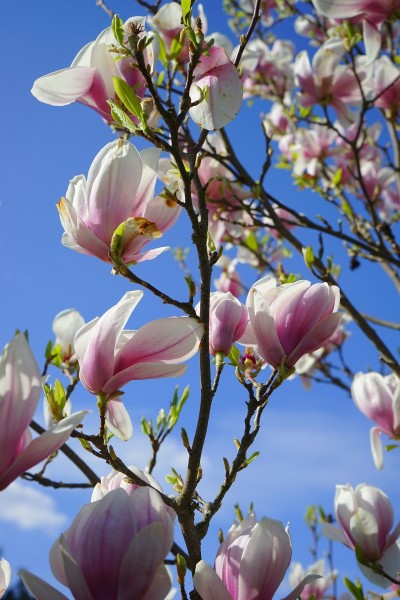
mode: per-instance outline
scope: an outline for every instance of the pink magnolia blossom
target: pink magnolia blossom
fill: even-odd
[[[386,21],[394,21],[399,16],[400,10],[400,0],[348,0],[345,3],[341,0],[312,0],[316,10],[319,14],[339,20],[349,19],[356,23],[361,21],[363,26],[363,34],[367,57],[372,62],[377,56],[381,46],[381,32],[382,24]]]
[[[130,315],[142,297],[144,292],[132,291],[126,293],[118,303],[107,311],[101,318],[96,318],[82,327],[75,336],[74,344],[80,367],[80,381],[92,394],[103,394],[107,399],[106,410],[107,426],[120,438],[126,440],[132,435],[132,426],[130,418],[117,393],[129,381],[167,377],[175,377],[183,374],[186,370],[186,365],[179,364],[192,357],[197,351],[203,332],[203,326],[195,319],[187,317],[173,317],[156,320],[146,324],[136,331],[123,329]]]
[[[194,586],[204,600],[271,600],[284,577],[290,563],[292,552],[291,541],[288,530],[284,528],[281,522],[263,517],[258,523],[254,514],[247,517],[240,523],[235,522],[230,529],[226,538],[218,550],[214,570],[202,560],[197,564],[194,579]],[[313,575],[302,581],[300,585],[287,596],[286,600],[293,600],[298,597],[301,591],[307,583],[319,575]]]
[[[250,192],[233,179],[232,173],[218,161],[207,155],[201,162],[198,172],[201,183],[206,187],[206,200],[209,213],[209,233],[214,243],[218,247],[226,240],[236,239],[243,235],[244,229],[251,226],[252,221],[248,214],[243,208],[242,203],[250,197]],[[225,152],[225,147],[218,143],[218,134],[209,134],[208,139],[215,152]],[[197,197],[193,188],[193,202],[197,207]]]
[[[270,138],[278,139],[284,135],[289,132],[291,124],[290,118],[288,113],[285,109],[281,102],[274,102],[271,109],[268,113],[264,115],[263,120],[263,125],[265,130],[267,134]]]
[[[197,105],[191,107],[189,111],[190,116],[199,127],[209,130],[219,129],[225,126],[236,117],[241,107],[243,96],[242,83],[237,69],[227,56],[224,49],[214,44],[209,50],[207,54],[203,54],[199,63],[194,70],[194,79],[190,91],[190,96],[192,104],[199,101]]]
[[[272,13],[274,9],[278,9],[278,4],[277,0],[261,0],[260,9],[260,15],[262,23],[266,26],[270,26],[273,22],[273,18]],[[238,0],[238,6],[240,7],[241,11],[245,12],[248,18],[252,17],[256,3],[255,0]]]
[[[293,367],[302,356],[319,348],[325,344],[334,333],[341,320],[341,314],[337,312],[340,300],[340,294],[338,286],[329,286],[325,283],[313,284],[304,280],[278,286],[276,280],[271,277],[265,277],[254,284],[250,290],[246,303],[249,311],[250,325],[240,342],[246,345],[256,345],[259,353],[263,359],[273,367],[278,368],[283,362],[288,367]]]
[[[170,54],[173,42],[177,42],[176,48],[178,53],[172,56],[181,64],[188,61],[189,57],[189,46],[187,37],[180,38],[183,29],[182,18],[182,8],[180,4],[175,2],[166,2],[157,12],[154,16],[149,19],[149,23],[155,31],[161,38],[165,46],[167,53]],[[198,4],[198,16],[201,21],[203,35],[207,34],[207,20],[201,4]],[[195,27],[195,19],[193,18],[192,26]]]
[[[336,494],[334,502],[336,518],[340,529],[329,523],[323,523],[324,534],[331,539],[338,541],[360,552],[364,560],[371,563],[378,562],[383,566],[384,571],[395,577],[400,563],[400,548],[396,542],[400,533],[400,522],[390,534],[394,521],[393,509],[390,501],[384,492],[377,488],[366,484],[361,484],[354,488],[348,485],[336,485]],[[364,574],[368,579],[386,588],[390,585],[390,581],[376,574],[365,565],[359,564]]]
[[[61,583],[70,589],[75,600],[108,600],[112,599],[125,600],[136,598],[143,600],[164,600],[171,586],[171,581],[163,561],[173,544],[173,521],[170,514],[157,491],[145,487],[137,488],[130,496],[123,488],[115,489],[99,500],[83,506],[69,529],[62,534],[50,550],[50,564],[54,575]],[[36,576],[26,571],[22,571],[21,576],[27,588],[37,600],[65,600],[65,596]]]
[[[0,491],[4,489],[21,474],[48,457],[57,450],[66,442],[74,428],[78,426],[86,412],[82,411],[65,418],[38,437],[33,440],[29,429],[29,425],[37,408],[41,392],[41,378],[38,366],[24,335],[19,332],[5,348],[0,358],[0,422],[7,425],[2,428],[2,433],[0,437]]]
[[[305,107],[311,107],[315,104],[320,104],[334,108],[340,121],[347,124],[353,122],[353,117],[350,106],[357,106],[361,101],[361,95],[357,78],[349,65],[339,64],[345,50],[342,41],[334,39],[327,42],[316,51],[311,64],[307,52],[302,50],[297,57],[295,64],[295,75],[301,91],[301,104]],[[359,78],[364,75],[360,71]]]
[[[212,292],[210,295],[210,311],[209,334],[209,348],[210,352],[214,357],[217,353],[228,354],[234,342],[242,336],[246,328],[248,321],[248,315],[247,308],[236,298],[229,292]],[[196,310],[199,314],[200,308],[200,304],[198,304]]]
[[[301,593],[301,600],[311,600],[309,599],[320,600],[331,597],[325,593],[336,579],[338,574],[339,573],[335,570],[325,574],[325,562],[322,558],[311,565],[305,570],[299,562],[292,562],[288,578],[291,587],[296,588],[304,579],[307,575],[314,574],[320,575],[321,576],[308,583]]]
[[[143,252],[143,248],[150,240],[158,238],[175,223],[182,209],[175,202],[159,197],[153,198],[159,154],[159,149],[147,148],[139,153],[133,145],[126,141],[119,140],[107,144],[98,154],[90,167],[87,180],[83,175],[76,177],[71,181],[65,198],[61,199],[58,205],[61,222],[65,231],[62,240],[63,245],[79,252],[95,256],[109,263],[109,250],[113,234],[121,224],[125,224],[122,241],[122,261],[126,264],[135,263],[154,258],[167,248],[160,248]]]
[[[374,105],[385,110],[389,119],[397,119],[400,110],[398,100],[400,93],[400,69],[392,62],[388,56],[384,55],[376,59],[371,66],[369,70],[370,76],[366,81],[363,87],[366,95],[370,101],[374,101]]]
[[[290,41],[282,40],[276,40],[271,47],[267,46],[262,40],[252,40],[246,47],[241,60],[240,66],[243,71],[243,75],[244,97],[257,96],[264,98],[275,100],[284,100],[294,85],[293,68],[294,46]]]
[[[138,86],[135,90],[136,94],[142,97],[146,90],[143,77],[135,66],[132,57],[125,57],[115,60],[115,55],[109,51],[109,45],[116,43],[111,27],[107,27],[98,37],[95,41],[91,42],[81,49],[73,61],[71,67],[60,70],[41,77],[36,80],[31,91],[34,96],[40,101],[51,105],[60,106],[67,105],[76,101],[92,108],[97,112],[107,121],[113,121],[107,100],[113,98],[115,94],[112,78],[114,76],[124,79],[131,86]],[[144,51],[145,62],[153,70],[155,59],[155,48],[152,42]],[[128,20],[124,26],[127,36],[132,23],[137,23],[139,27],[143,27],[144,19],[140,17],[135,17]],[[139,37],[146,35],[143,30]]]
[[[379,469],[383,469],[383,456],[381,436],[382,432],[390,438],[395,440],[400,438],[400,380],[393,374],[385,377],[378,373],[371,372],[369,373],[358,373],[353,380],[351,391],[354,402],[361,412],[374,421],[378,426],[371,429],[370,435],[372,456],[376,467]]]
[[[222,271],[218,279],[214,279],[214,285],[218,292],[230,292],[233,296],[237,297],[244,293],[245,289],[241,281],[240,274],[236,271],[237,259],[231,260],[227,255],[222,255],[216,264],[217,267],[221,267]]]
[[[0,562],[0,598],[2,598],[6,590],[10,583],[11,579],[11,569],[10,564],[6,559],[1,559]]]
[[[129,495],[133,495],[133,499],[135,498],[134,494],[136,490],[142,486],[131,481],[123,473],[113,470],[106,476],[102,476],[100,482],[94,487],[91,498],[92,503],[99,500],[114,490],[121,488]],[[135,466],[130,466],[129,469],[132,473],[141,479],[145,484],[162,493],[162,489],[158,482],[147,472]],[[166,505],[166,509],[173,521],[174,521],[176,517],[175,511]]]

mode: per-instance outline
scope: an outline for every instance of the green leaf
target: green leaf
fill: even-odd
[[[391,451],[400,447],[399,446],[398,444],[388,444],[390,445],[386,445],[385,448],[386,451]]]
[[[244,242],[247,247],[248,248],[253,251],[257,251],[258,247],[258,242],[256,237],[254,233],[250,231],[247,235],[244,241]]]
[[[123,22],[119,16],[120,15],[114,15],[113,19],[112,20],[112,31],[116,40],[118,41],[118,43],[122,46],[124,42],[124,36],[125,34],[123,26]]]
[[[342,168],[338,168],[338,169],[332,178],[331,182],[334,187],[336,187],[340,184],[342,180],[343,172]]]
[[[239,364],[240,356],[240,352],[238,348],[234,345],[232,345],[232,346],[229,353],[227,357],[229,360],[231,365],[236,366]]]
[[[142,431],[146,436],[150,436],[150,435],[152,432],[152,425],[151,421],[148,421],[143,417],[141,421],[141,427]]]
[[[143,115],[143,111],[140,102],[133,89],[123,80],[115,76],[112,77],[115,91],[118,97],[130,113],[142,120]]]
[[[362,587],[360,583],[355,584],[345,577],[344,576],[343,581],[347,588],[354,597],[357,600],[364,600],[364,596]]]
[[[52,353],[53,344],[51,339],[47,344],[46,347],[45,352],[45,356],[46,360],[47,360],[51,357]]]
[[[315,258],[313,250],[311,246],[307,246],[309,247],[303,247],[302,250],[304,261],[307,267],[311,270],[314,262]]]
[[[111,100],[107,100],[107,101],[111,108],[111,114],[115,122],[126,129],[131,132],[135,132],[138,128],[132,121],[129,117],[124,110]]]
[[[170,46],[170,51],[169,53],[171,58],[174,59],[178,57],[183,47],[179,40],[179,36],[173,39]]]
[[[255,451],[245,462],[246,466],[247,466],[257,458],[260,454],[260,452],[259,451]]]
[[[186,25],[190,26],[191,10],[191,0],[181,0],[182,13],[183,23]]]

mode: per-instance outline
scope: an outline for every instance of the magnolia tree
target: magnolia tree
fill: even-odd
[[[99,127],[108,128],[110,140],[93,159],[87,174],[74,177],[58,204],[65,252],[74,251],[108,263],[113,274],[126,281],[126,294],[102,315],[86,323],[77,310],[68,309],[54,317],[54,341],[46,347],[44,368],[39,368],[25,335],[19,331],[2,352],[0,364],[0,413],[4,426],[0,438],[0,491],[19,477],[61,487],[46,476],[46,466],[59,450],[77,466],[94,492],[52,547],[49,560],[54,577],[78,600],[193,598],[208,600],[270,600],[288,573],[291,599],[331,596],[337,572],[316,553],[310,568],[292,562],[290,530],[259,507],[244,516],[237,507],[237,519],[228,532],[220,532],[220,544],[215,559],[202,555],[203,540],[213,532],[213,521],[231,487],[240,486],[241,470],[254,468],[256,444],[270,400],[278,388],[289,390],[292,378],[301,377],[305,386],[329,384],[349,397],[371,421],[371,454],[377,470],[383,467],[383,439],[396,442],[400,436],[400,367],[388,333],[399,325],[366,313],[362,302],[354,302],[352,286],[341,286],[339,274],[373,262],[388,279],[394,293],[400,289],[400,249],[396,240],[396,225],[400,212],[400,138],[399,1],[335,0],[224,0],[233,36],[207,33],[219,27],[207,19],[207,7],[188,0],[166,3],[137,0],[137,13],[125,22],[100,0],[97,4],[110,16],[110,26],[80,50],[70,66],[38,78],[31,91],[38,101],[57,106],[78,102],[99,113]],[[354,488],[344,483],[337,485],[334,516],[310,508],[307,516],[311,529],[352,549],[364,578],[383,589],[400,585],[400,526],[394,526],[394,511],[387,495],[376,487],[362,482]],[[133,432],[132,411],[123,389],[131,381],[181,377],[190,361],[198,364],[199,403],[191,406],[196,419],[193,435],[188,434],[182,409],[190,392],[176,393],[167,411],[160,405],[156,423],[143,417],[141,426],[152,447],[148,465],[126,465],[116,450],[116,437],[128,444]],[[243,408],[242,430],[229,461],[224,448],[219,457],[225,472],[214,497],[203,497],[199,490],[204,446],[223,379],[230,379]],[[177,239],[175,255],[188,288],[184,298],[159,287],[156,277],[140,278],[136,265],[149,260],[153,266],[167,248],[154,246],[168,229],[172,233],[185,212],[186,240]],[[251,100],[262,100],[262,114],[252,111],[265,145],[264,156],[254,156],[249,170],[230,137],[230,122],[242,120]],[[166,474],[172,487],[167,494],[151,475],[166,438],[176,429],[186,460],[185,471]],[[356,374],[345,348],[350,325],[376,351],[375,369]],[[160,299],[158,317],[136,330],[124,328],[144,294]],[[37,600],[63,599],[67,596],[32,572],[20,572],[24,585]],[[269,177],[275,168],[290,170],[299,202],[269,193]],[[319,217],[298,210],[303,190],[315,192],[328,209]],[[81,384],[94,397],[84,411],[73,411],[74,395]],[[110,474],[100,479],[84,459],[88,453],[109,465]],[[0,561],[0,598],[9,584],[12,567],[5,558]],[[47,429],[33,420],[42,392],[45,396]],[[364,597],[362,585],[345,579],[349,592],[358,600]],[[86,414],[97,405],[98,428],[85,425]],[[297,254],[303,257],[303,273],[295,276],[291,261]],[[79,454],[71,448],[68,438],[77,438],[82,446]],[[164,317],[162,303],[172,306],[176,315]],[[325,248],[340,247],[340,263]],[[252,142],[244,136],[242,145],[252,153]],[[135,147],[139,138],[146,143],[141,152]],[[46,460],[38,473],[30,469]],[[294,39],[305,49],[296,53]]]

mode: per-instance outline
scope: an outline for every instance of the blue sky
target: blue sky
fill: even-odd
[[[73,176],[86,173],[94,156],[114,136],[97,115],[81,105],[58,108],[38,103],[29,93],[35,78],[70,64],[78,50],[110,24],[107,16],[92,0],[20,2],[17,9],[10,1],[3,7],[2,68],[4,91],[2,95],[3,141],[1,147],[2,183],[0,197],[1,304],[3,317],[0,329],[1,348],[18,329],[28,329],[32,347],[41,366],[46,343],[52,337],[51,322],[60,309],[76,307],[87,321],[104,312],[129,289],[126,280],[110,275],[110,265],[68,250],[59,243],[62,231],[55,206]],[[238,500],[244,510],[253,500],[258,517],[264,515],[290,523],[294,549],[293,558],[307,564],[311,562],[307,549],[311,542],[302,519],[307,504],[322,504],[327,512],[331,510],[336,483],[370,483],[382,488],[391,498],[398,518],[400,494],[395,474],[400,456],[394,452],[385,456],[385,471],[375,471],[369,451],[369,421],[358,412],[350,398],[335,388],[315,385],[309,393],[304,391],[299,380],[293,380],[275,393],[264,415],[264,429],[253,448],[261,452],[260,458],[238,477],[238,486],[229,494],[213,526],[206,545],[205,559],[212,563],[218,545],[216,535],[219,527],[226,531],[233,519],[233,504]],[[23,566],[52,581],[47,559],[49,546],[90,496],[89,491],[52,491],[20,480],[0,495],[0,548],[16,573]],[[155,417],[160,406],[168,406],[175,384],[192,386],[181,424],[192,433],[199,395],[196,364],[193,358],[188,373],[178,381],[139,382],[128,386],[125,399],[134,420],[134,440],[125,444],[117,442],[115,447],[127,463],[144,467],[148,459],[147,441],[140,434],[140,416]],[[223,476],[222,456],[233,457],[233,438],[241,435],[245,399],[232,371],[227,367],[216,399],[203,463],[204,477],[200,493],[211,498]],[[395,320],[398,313],[393,291],[377,268],[365,267],[352,273],[345,268],[340,280],[364,312]],[[262,162],[263,143],[258,115],[269,108],[258,101],[250,109],[244,104],[237,121],[228,128],[239,154],[255,175]],[[137,268],[137,272],[167,291],[183,298],[185,291],[184,276],[168,252],[160,257]],[[278,172],[269,179],[269,191],[302,211],[316,214],[325,210],[314,194],[297,193],[287,172]],[[378,367],[375,354],[353,326],[345,351],[355,371]],[[184,472],[184,456],[177,437],[166,444],[155,474],[166,491],[170,491],[163,478],[172,466]],[[147,293],[129,322],[133,329],[151,319],[177,314]],[[165,237],[165,244],[188,246],[191,240],[184,217]],[[336,547],[336,565],[352,580],[359,574],[350,551]],[[80,473],[61,456],[49,470],[49,476],[77,481]],[[204,2],[210,31],[228,31],[221,24],[222,10],[211,0]],[[124,18],[145,13],[135,9],[135,4],[116,0],[109,5]],[[75,395],[74,409],[95,408],[94,399],[81,387]],[[109,468],[88,456],[88,460],[98,474],[107,473]],[[301,260],[296,258],[292,271],[306,273]],[[344,256],[341,248],[332,246],[337,256]],[[385,337],[395,350],[393,334]],[[88,418],[86,426],[96,422],[94,415]],[[42,422],[41,405],[37,419]]]

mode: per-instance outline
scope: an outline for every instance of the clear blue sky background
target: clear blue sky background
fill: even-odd
[[[87,171],[96,153],[114,137],[97,114],[79,104],[57,109],[37,102],[29,92],[35,78],[69,65],[79,49],[110,24],[107,15],[90,0],[22,2],[3,5],[2,54],[2,113],[3,137],[1,148],[2,185],[0,194],[1,318],[0,336],[1,348],[13,336],[15,329],[28,329],[32,347],[40,365],[47,341],[52,337],[51,322],[60,309],[76,307],[87,321],[104,312],[130,288],[124,279],[110,275],[110,265],[65,249],[60,242],[62,230],[54,204],[66,193],[69,178]],[[217,547],[216,531],[221,527],[225,532],[233,520],[233,504],[238,500],[245,511],[252,500],[259,518],[264,515],[291,523],[293,558],[309,565],[309,539],[302,519],[307,504],[321,504],[330,512],[337,483],[370,483],[382,488],[390,495],[398,518],[400,494],[395,474],[400,456],[395,452],[385,456],[385,471],[375,471],[369,451],[369,421],[358,412],[350,398],[335,388],[314,386],[311,392],[305,392],[297,379],[277,391],[264,415],[264,429],[254,447],[262,455],[239,479],[216,518],[207,543],[205,558],[212,564]],[[50,545],[91,495],[86,491],[53,491],[20,481],[0,495],[0,548],[15,572],[24,566],[51,581],[47,558]],[[230,369],[226,368],[214,409],[203,465],[204,475],[201,491],[205,498],[211,498],[223,476],[222,456],[233,457],[233,437],[241,436],[245,398]],[[134,420],[134,441],[115,446],[127,463],[144,467],[148,458],[147,441],[140,435],[140,416],[155,417],[160,406],[167,406],[176,384],[173,380],[134,383],[127,388],[125,400]],[[396,321],[398,310],[394,291],[376,268],[366,267],[351,273],[344,271],[340,281],[365,312]],[[269,106],[258,102],[250,108],[244,105],[238,119],[228,129],[243,160],[256,176],[262,161],[264,147],[257,115]],[[157,284],[159,288],[183,298],[186,292],[182,273],[168,252],[159,258],[137,267],[137,272]],[[314,215],[325,210],[314,194],[297,193],[287,172],[275,172],[268,181],[269,191],[286,202]],[[352,325],[352,334],[346,345],[346,354],[355,371],[379,367],[374,352]],[[172,466],[183,473],[184,457],[177,438],[167,443],[155,474],[166,491],[170,491],[163,478]],[[181,422],[192,435],[199,397],[196,363],[194,358],[188,372],[177,384],[191,384],[191,395]],[[176,313],[146,293],[130,322],[132,329],[149,320]],[[227,30],[219,2],[204,1],[210,32]],[[336,565],[353,580],[359,573],[349,550],[335,547]],[[163,240],[171,246],[187,246],[191,242],[185,218]],[[55,478],[78,481],[81,475],[61,457],[48,472]],[[109,5],[124,18],[144,13],[133,2],[114,1]],[[74,409],[95,408],[95,400],[81,388],[75,394]],[[90,459],[90,463],[99,474],[108,473],[108,467]],[[305,274],[302,262],[297,258],[291,270]],[[341,248],[332,246],[336,257],[344,256]],[[385,337],[395,350],[394,335]],[[40,405],[37,419],[42,421]]]

